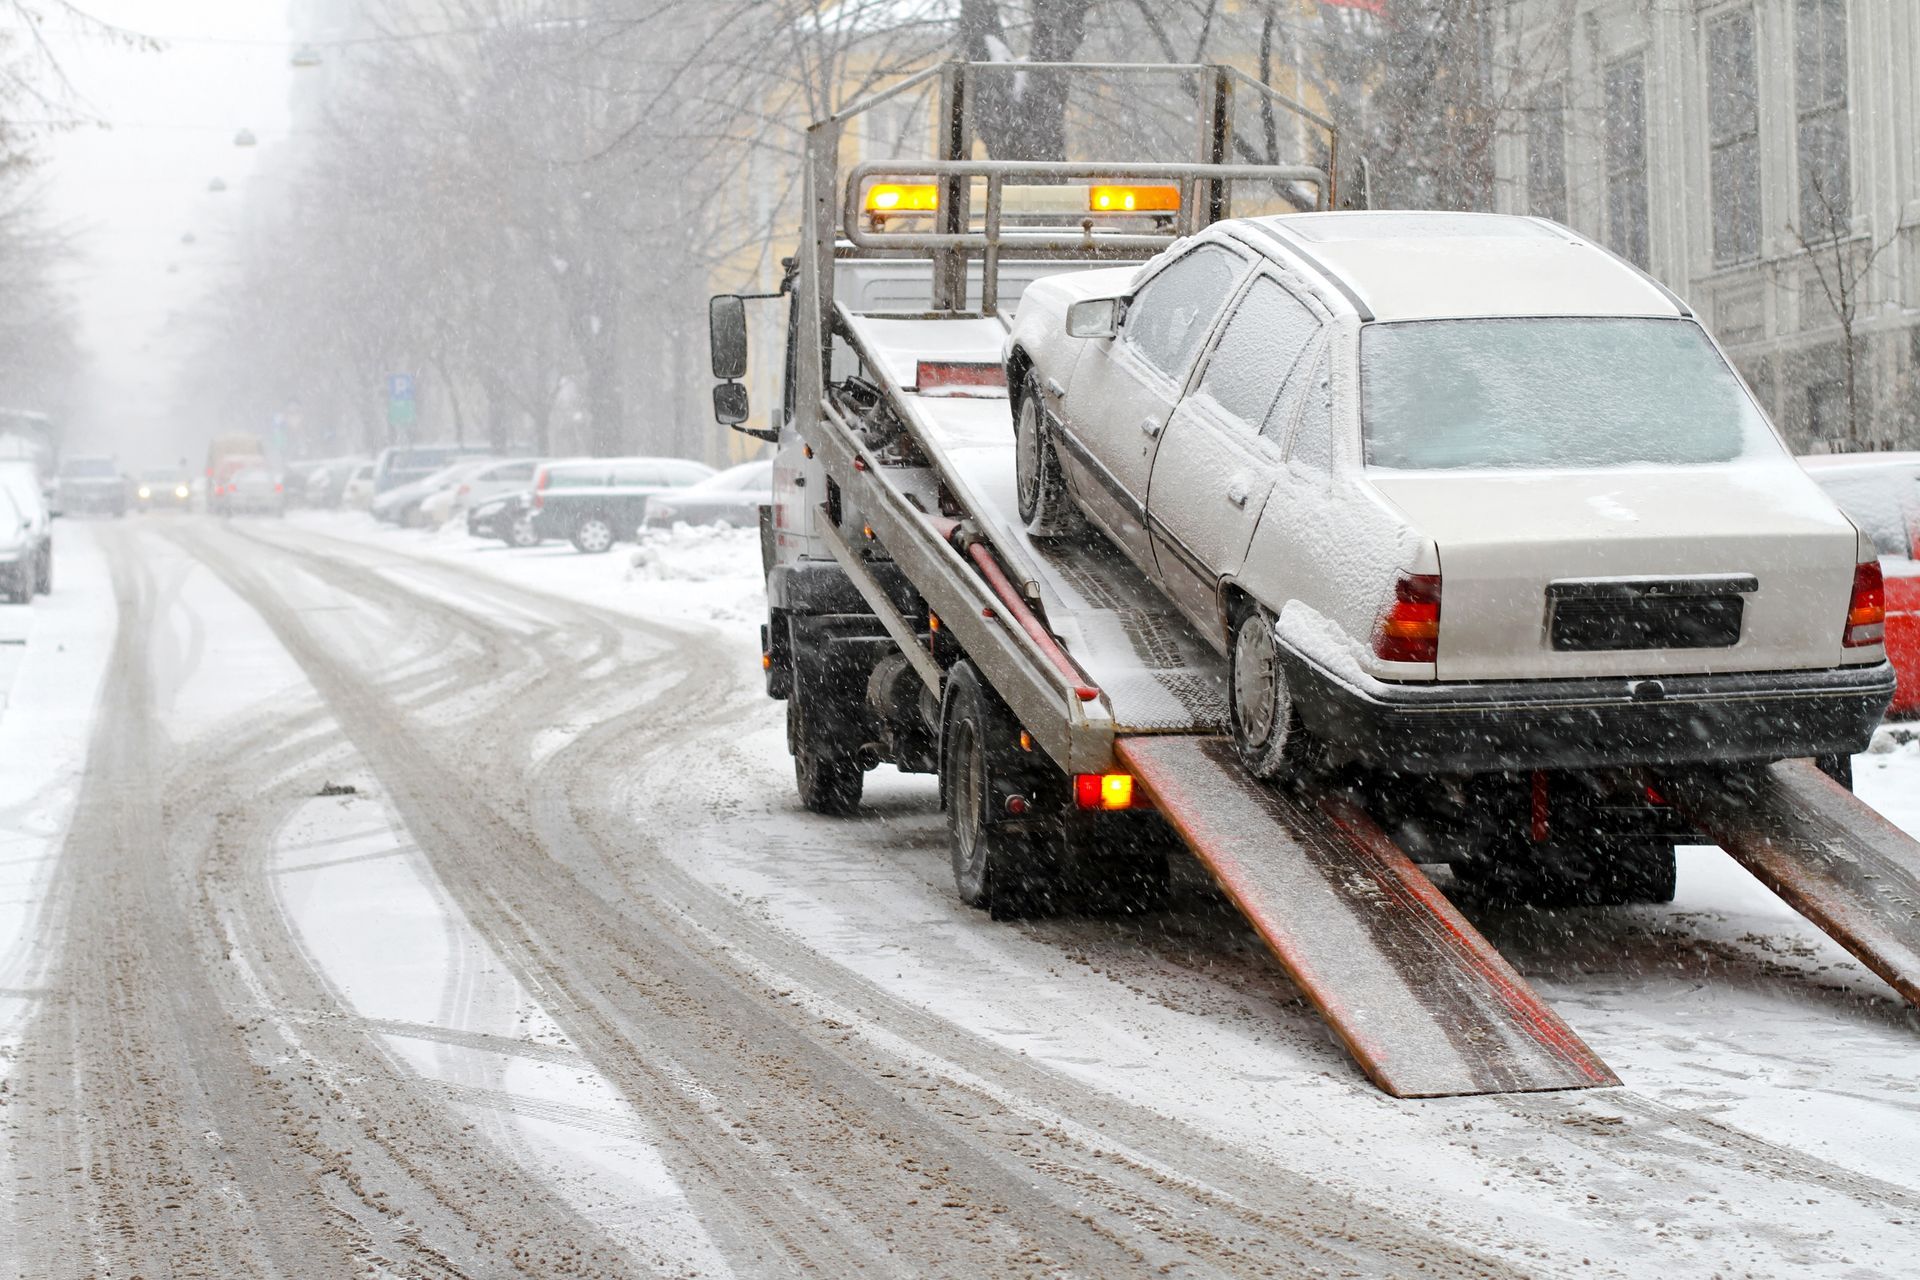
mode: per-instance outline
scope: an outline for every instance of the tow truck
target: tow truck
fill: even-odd
[[[1398,1098],[1617,1086],[1619,1078],[1467,920],[1419,865],[1457,857],[1442,846],[1473,831],[1474,778],[1416,788],[1390,777],[1305,773],[1276,786],[1249,776],[1227,737],[1224,663],[1161,594],[1099,537],[1034,538],[1016,514],[1014,440],[1002,357],[1010,310],[1024,285],[1044,274],[1138,262],[1242,208],[1289,212],[1334,205],[1339,138],[1325,118],[1231,66],[947,63],[908,77],[811,126],[806,139],[801,243],[778,294],[718,295],[709,306],[716,419],[777,445],[773,496],[760,521],[768,601],[762,656],[767,693],[784,702],[800,801],[816,813],[855,814],[865,772],[881,764],[938,777],[958,894],[998,918],[1080,902],[1139,907],[1165,889],[1169,852],[1196,857],[1376,1085]],[[1602,809],[1674,841],[1715,842],[1912,1003],[1920,1004],[1920,848],[1809,759],[1756,768],[1688,769],[1580,780],[1607,792]],[[1177,161],[978,159],[972,107],[986,76],[1075,77],[1085,103],[1134,78],[1174,83],[1199,154]],[[864,116],[914,93],[934,100],[932,158],[843,161],[843,145]],[[769,428],[749,428],[747,306],[770,298],[789,307],[782,401]],[[1523,835],[1544,843],[1559,814],[1544,775],[1515,819]],[[1274,143],[1282,134],[1315,136],[1323,166],[1279,163]],[[1262,124],[1251,141],[1235,133],[1236,115]]]

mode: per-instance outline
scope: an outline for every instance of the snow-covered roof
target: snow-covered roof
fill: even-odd
[[[1373,318],[1381,321],[1531,315],[1684,315],[1685,307],[1651,278],[1570,229],[1542,219],[1492,214],[1404,211],[1283,215],[1246,220],[1251,224],[1278,241],[1342,287]]]

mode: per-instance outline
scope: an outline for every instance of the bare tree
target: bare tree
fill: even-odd
[[[1819,227],[1807,227],[1791,222],[1786,225],[1814,275],[1824,299],[1840,331],[1841,370],[1846,418],[1846,441],[1849,451],[1862,445],[1859,371],[1862,355],[1862,337],[1857,330],[1862,294],[1880,256],[1894,243],[1897,232],[1876,243],[1860,244],[1853,238],[1845,207],[1816,172],[1802,174],[1820,210]]]

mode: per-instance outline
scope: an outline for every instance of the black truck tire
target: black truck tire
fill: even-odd
[[[788,744],[794,760],[796,786],[803,806],[811,812],[843,817],[857,811],[863,790],[864,770],[858,754],[861,743],[856,690],[835,672],[830,655],[790,634],[789,647],[793,657],[792,683],[787,703]]]
[[[1012,919],[1051,913],[1061,908],[1066,886],[1054,861],[1057,842],[1005,825],[998,807],[1020,729],[1009,713],[968,662],[961,661],[948,672],[942,713],[941,794],[949,837],[950,859],[958,897],[969,906],[986,910],[993,919]]]

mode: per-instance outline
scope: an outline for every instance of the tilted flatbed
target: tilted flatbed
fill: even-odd
[[[810,131],[804,247],[793,272],[787,392],[774,499],[762,528],[771,603],[766,648],[769,693],[786,699],[802,799],[825,812],[853,810],[861,771],[882,760],[940,776],[961,896],[1001,913],[1043,901],[1070,876],[1152,889],[1156,859],[1172,846],[1191,850],[1376,1084],[1399,1097],[1608,1086],[1619,1080],[1431,882],[1359,797],[1320,777],[1277,788],[1249,777],[1226,738],[1227,676],[1223,659],[1148,580],[1100,538],[1035,539],[1016,514],[1014,439],[999,362],[1007,328],[998,308],[1039,272],[1141,260],[1175,234],[1227,215],[1236,182],[1329,200],[1329,182],[1312,167],[1229,164],[1232,93],[1252,84],[1231,68],[1164,68],[1198,82],[1203,156],[1198,164],[1016,164],[972,159],[964,106],[971,77],[1006,73],[1004,66],[949,65],[889,90],[891,96],[937,78],[943,108],[940,158],[856,166],[843,178],[837,152],[849,110]],[[1707,833],[1913,1002],[1920,1003],[1920,847],[1802,761],[1758,773],[1645,779],[1645,806],[1658,794],[1676,829]],[[1006,230],[1005,191],[1017,179],[1179,184],[1180,215],[1150,234],[1094,225]],[[890,234],[862,219],[862,191],[918,178],[939,195],[921,211],[936,229]],[[745,367],[739,303],[716,304],[715,373],[732,379]],[[745,417],[734,386],[715,394],[724,421]],[[900,296],[915,284],[931,293],[927,310],[903,310]],[[969,211],[983,189],[985,218]]]

